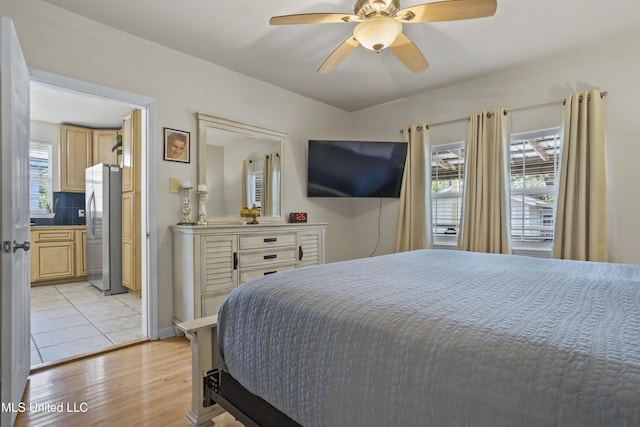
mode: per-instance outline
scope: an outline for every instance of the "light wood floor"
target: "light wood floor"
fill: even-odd
[[[109,426],[188,426],[186,415],[189,409],[191,389],[191,367],[189,343],[185,337],[175,337],[168,339],[144,343],[88,358],[31,374],[23,400],[27,411],[18,414],[15,426]],[[213,419],[216,427],[244,427],[227,413]],[[62,409],[61,413],[52,410]]]

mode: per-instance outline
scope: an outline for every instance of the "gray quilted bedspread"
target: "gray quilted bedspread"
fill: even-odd
[[[219,311],[220,347],[227,370],[247,389],[258,395],[306,427],[333,426],[493,426],[640,426],[640,266],[537,259],[528,257],[431,250],[424,250],[322,265],[279,273],[247,282],[234,290]]]

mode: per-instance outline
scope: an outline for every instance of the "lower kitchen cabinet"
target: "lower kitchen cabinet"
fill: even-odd
[[[42,227],[33,227],[30,234],[31,250],[30,248],[31,283],[41,285],[77,281],[86,279],[85,243],[86,239],[86,232],[83,226],[44,226]]]
[[[86,230],[75,230],[75,251],[76,273],[76,277],[87,277],[86,249]]]

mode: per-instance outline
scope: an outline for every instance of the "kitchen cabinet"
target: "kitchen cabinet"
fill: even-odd
[[[75,246],[75,251],[76,277],[87,277],[86,248],[86,230],[74,230],[75,240],[74,238]]]
[[[60,158],[60,190],[67,192],[85,192],[85,171],[87,167],[100,163],[118,164],[119,159],[112,150],[120,130],[113,130],[93,129],[67,125],[60,125],[59,130]]]
[[[30,234],[31,248],[30,252],[31,256],[31,282],[35,284],[47,284],[77,281],[86,279],[85,245],[86,239],[86,232],[83,227],[47,226],[33,227]]]
[[[139,294],[141,290],[140,270],[137,266],[139,265],[136,258],[136,251],[139,247],[141,243],[136,242],[136,231],[141,226],[133,221],[136,214],[136,202],[134,192],[123,193],[122,201],[122,283],[130,292]]]
[[[174,321],[181,322],[215,314],[227,295],[239,284],[254,278],[300,267],[324,263],[324,239],[326,224],[282,224],[256,225],[172,226],[173,248]]]
[[[141,196],[141,156],[142,134],[142,115],[141,110],[135,109],[124,119],[122,131],[123,139],[122,174],[122,283],[132,294],[140,296],[142,287],[141,266],[142,252],[141,254],[142,236],[141,221],[142,217],[141,208],[142,201]]]
[[[112,149],[117,141],[117,136],[120,132],[120,130],[115,130],[101,129],[92,131],[92,165],[101,163],[110,164],[119,164],[119,160],[116,154]]]
[[[85,192],[85,169],[92,164],[92,129],[66,125],[60,125],[59,130],[60,162],[60,190],[64,192]]]

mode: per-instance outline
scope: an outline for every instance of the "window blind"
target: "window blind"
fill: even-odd
[[[451,146],[435,147],[432,151],[432,223],[434,236],[456,236],[459,228],[462,203],[462,195],[464,172],[464,152],[463,143],[457,143]]]
[[[36,141],[30,141],[29,156],[29,187],[30,191],[29,198],[29,207],[31,211],[40,212],[48,212],[51,208],[52,184],[51,161],[52,150],[50,142]]]
[[[555,214],[555,191],[558,172],[558,165],[560,149],[559,129],[551,129],[544,136],[537,132],[537,136],[524,134],[514,135],[511,140],[510,149],[511,164],[510,169],[511,205],[511,233],[512,241],[553,241]]]

